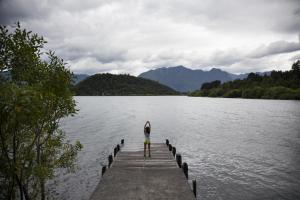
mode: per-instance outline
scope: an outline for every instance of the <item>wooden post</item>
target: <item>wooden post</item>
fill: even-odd
[[[113,161],[113,159],[112,155],[109,155],[108,159],[109,165],[108,166],[110,167]]]
[[[172,151],[172,146],[173,145],[169,144],[169,151]]]
[[[176,152],[176,148],[174,146],[172,149],[172,153],[175,158]]]
[[[102,177],[106,171],[106,166],[103,166],[102,169]]]
[[[124,139],[122,139],[121,142],[122,146],[124,143]]]
[[[114,150],[114,158],[116,156],[117,152],[117,147],[115,147]]]
[[[182,159],[181,154],[176,154],[176,160],[179,167],[180,169],[182,165]]]
[[[188,165],[185,161],[182,166],[183,171],[187,179],[188,179]]]
[[[192,182],[193,188],[193,192],[196,198],[197,198],[197,191],[196,180],[193,180]]]
[[[166,145],[169,146],[169,141],[170,140],[166,139]]]

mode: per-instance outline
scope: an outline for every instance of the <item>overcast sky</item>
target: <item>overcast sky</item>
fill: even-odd
[[[45,37],[48,42],[47,48],[53,50],[64,59],[75,73],[86,73],[91,74],[104,72],[117,73],[129,73],[133,75],[137,75],[150,69],[180,65],[195,69],[207,70],[214,67],[235,73],[241,73],[254,71],[287,70],[296,59],[300,59],[300,44],[299,40],[300,26],[300,0],[157,0],[38,0],[0,0],[0,24],[7,25],[20,21],[21,25]]]

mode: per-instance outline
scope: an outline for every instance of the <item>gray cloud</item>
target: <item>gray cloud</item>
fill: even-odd
[[[285,68],[291,64],[291,58],[294,54],[299,53],[300,48],[294,37],[300,33],[300,7],[299,0],[210,0],[163,0],[159,1],[147,0],[131,0],[127,1],[107,0],[87,0],[83,1],[77,0],[25,0],[0,0],[0,24],[11,24],[18,21],[25,27],[44,36],[48,40],[47,48],[52,49],[69,63],[71,69],[76,72],[85,73],[90,73],[104,72],[137,74],[155,67],[181,65],[194,68],[220,67],[233,72],[242,72],[256,70],[262,71],[267,68],[276,64]]]
[[[289,60],[292,62],[294,62],[298,60],[300,60],[300,53],[295,55],[292,56],[292,58],[291,56]]]
[[[12,0],[1,0],[0,3],[0,23],[8,25],[24,19],[33,18],[37,18],[46,17],[48,12],[47,13],[47,8],[43,6],[43,1],[35,0],[26,1]]]
[[[39,18],[45,19],[58,10],[63,10],[67,12],[74,13],[79,13],[85,11],[91,10],[103,5],[109,4],[111,1],[85,0],[83,4],[82,1],[64,0],[63,1],[59,0],[50,0],[52,1],[44,0],[25,0],[27,1],[19,0],[0,0],[0,24],[10,24],[15,22],[19,20],[23,21],[24,20],[32,19],[36,18],[41,19]]]
[[[298,51],[300,50],[300,42],[296,43],[297,42],[278,41],[277,41],[267,45],[263,45],[259,47],[249,54],[250,57],[253,58],[258,58],[271,55],[283,53],[287,53],[291,52]]]
[[[109,50],[108,48],[100,52],[94,49],[87,49],[83,47],[64,46],[59,48],[56,52],[57,54],[67,60],[73,60],[75,61],[84,58],[92,58],[101,63],[121,62],[126,60],[126,51],[119,50],[117,49],[113,49]]]
[[[256,33],[260,31],[270,30],[274,30],[282,32],[295,33],[300,33],[300,16],[299,12],[300,8],[299,0],[250,0],[252,1],[244,0],[226,0],[222,1],[218,0],[204,0],[200,1],[190,0],[173,0],[168,2],[168,6],[162,6],[158,7],[150,6],[150,15],[154,8],[159,10],[153,12],[159,12],[168,17],[176,21],[181,21],[185,23],[192,23],[210,28],[226,31],[231,31],[252,32]]]

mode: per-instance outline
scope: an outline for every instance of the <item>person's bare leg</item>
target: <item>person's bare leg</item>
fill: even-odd
[[[146,157],[146,144],[144,142],[144,157]]]
[[[149,156],[150,157],[151,157],[150,148],[150,143],[148,143]]]

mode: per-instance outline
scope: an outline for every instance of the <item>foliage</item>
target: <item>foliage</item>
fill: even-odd
[[[203,83],[201,87],[201,90],[205,90],[206,89],[207,90],[218,87],[219,85],[220,87],[221,81],[217,80],[216,80],[208,83]]]
[[[110,95],[114,96],[119,95],[117,96],[128,95],[175,95],[179,93],[170,88],[166,86],[162,85],[157,82],[143,78],[139,78],[132,76],[124,74],[125,75],[101,74],[95,74],[80,82],[75,86],[76,95],[85,96],[93,96]]]
[[[59,122],[61,118],[71,115],[75,113],[75,103],[72,97],[73,93],[71,89],[72,73],[65,67],[65,63],[52,52],[47,52],[47,61],[42,60],[43,53],[42,52],[45,42],[43,38],[24,29],[22,29],[18,23],[13,32],[11,32],[4,26],[0,26],[0,74],[10,72],[10,78],[0,78],[0,141],[1,152],[0,157],[1,161],[0,170],[0,187],[1,191],[0,198],[7,199],[25,198],[26,199],[46,199],[45,184],[47,180],[53,177],[55,169],[61,167],[63,168],[74,169],[74,163],[77,153],[83,146],[77,141],[74,145],[65,141],[65,135],[63,131],[59,129]]]
[[[293,99],[300,100],[300,60],[296,61],[298,62],[293,63],[291,70],[283,72],[281,71],[272,71],[269,77],[268,75],[261,76],[254,73],[250,73],[246,79],[242,80],[237,80],[226,82],[222,84],[218,81],[214,81],[210,83],[204,83],[199,91],[197,90],[189,94],[191,96],[203,96],[214,97],[237,98],[250,98],[261,99],[259,98],[268,99]]]
[[[242,91],[239,89],[235,89],[231,90],[225,93],[224,96],[224,97],[231,98],[240,98],[242,95]]]

